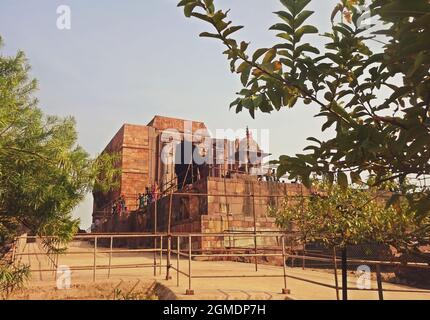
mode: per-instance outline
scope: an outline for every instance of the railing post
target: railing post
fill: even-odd
[[[347,271],[348,266],[347,259],[347,249],[346,244],[343,248],[342,246],[342,299],[344,300],[348,300],[348,296]]]
[[[382,281],[381,274],[381,270],[379,262],[377,265],[376,263],[376,273],[377,277],[378,295],[380,301],[384,300],[383,293]]]
[[[179,271],[180,263],[180,236],[177,236],[177,267],[176,265],[177,271],[177,284],[178,288],[180,284],[180,278],[179,280],[180,275]]]
[[[170,274],[171,260],[171,230],[172,210],[172,204],[173,194],[171,191],[169,201],[168,224],[168,228],[167,233],[168,231],[167,246],[167,254],[166,273],[166,280],[170,280],[171,278]]]
[[[57,242],[56,249],[56,255],[55,264],[55,268],[58,269],[59,263],[59,259],[60,253],[59,254],[60,249],[59,251],[60,247],[60,242]]]
[[[154,276],[156,276],[157,255],[157,243],[158,237],[156,236],[157,232],[157,220],[158,216],[157,212],[158,210],[158,204],[157,206],[158,200],[156,200],[154,204],[154,244],[154,253],[153,257],[154,261]],[[148,204],[148,206],[148,211],[150,208]],[[160,244],[161,246],[161,241]]]
[[[11,259],[12,261],[11,262],[13,266],[15,263],[16,245],[17,247],[17,237],[15,237],[13,243],[12,257]]]
[[[252,197],[253,209],[253,218],[254,236],[254,248],[255,258],[254,256],[255,270],[257,273],[258,269],[258,259],[257,255],[258,251],[257,246],[257,226],[256,219],[255,200],[254,189],[253,187],[253,192],[251,196]]]
[[[156,276],[157,259],[157,237],[154,233],[154,238],[153,238],[154,243],[153,260],[153,275]]]
[[[335,282],[336,296],[337,300],[340,300],[339,291],[338,275],[337,268],[337,259],[336,252],[336,248],[334,245],[333,250],[333,255],[334,273]]]
[[[111,262],[112,258],[113,244],[113,236],[111,236],[110,241],[110,245],[109,262],[108,275],[108,279],[110,278],[111,270]]]
[[[171,260],[171,235],[169,234],[167,238],[167,249],[166,266],[166,280],[169,280],[173,278],[170,276]]]
[[[294,243],[293,245],[294,241],[292,237],[291,239],[290,248],[290,250],[293,255],[294,256],[296,253],[294,249]],[[291,259],[291,267],[294,268],[295,266],[295,257],[293,257]]]
[[[57,276],[58,264],[58,242],[55,242],[54,247],[55,245],[55,251],[56,249],[55,253],[54,258],[54,277],[56,282],[57,280]],[[57,270],[55,270],[56,268]]]
[[[97,244],[97,237],[95,237],[94,239],[94,243],[93,260],[93,282],[97,281],[96,280],[96,260]]]
[[[288,289],[287,288],[286,271],[286,260],[285,243],[285,237],[284,235],[281,237],[282,241],[282,249],[283,267],[283,274],[284,286],[282,290],[282,293],[285,294],[289,294],[292,292]]]
[[[192,244],[192,239],[190,234],[189,236],[188,247],[188,275],[189,281],[188,288],[186,291],[186,295],[194,295],[194,290],[191,289],[192,285],[191,263],[192,259],[192,248],[191,250]]]
[[[159,259],[160,258],[159,271],[160,277],[162,273],[162,264],[163,248],[163,237],[161,234],[160,239],[160,255]]]
[[[302,258],[302,270],[305,270],[306,258],[305,260],[306,252],[306,244],[304,241],[303,245]]]
[[[55,261],[55,252],[53,252],[50,254],[51,258],[52,269],[52,273],[55,277],[56,272]],[[54,248],[55,248],[55,243],[51,246]],[[53,239],[52,237],[51,239]]]
[[[55,282],[57,279],[57,272],[56,272],[58,268],[57,260],[58,254],[58,247],[57,249],[58,243],[56,242],[54,242],[54,246],[53,261],[53,271]]]

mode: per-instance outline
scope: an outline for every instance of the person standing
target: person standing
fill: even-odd
[[[148,188],[146,188],[145,191],[144,195],[143,193],[142,196],[142,208],[145,208],[148,204]]]
[[[138,195],[137,201],[138,205],[138,209],[140,210],[143,209],[142,200],[143,200],[143,196],[140,192]]]
[[[146,187],[146,200],[148,207],[151,204],[153,199],[152,198],[152,193],[149,187]]]
[[[120,197],[118,200],[117,198],[116,205],[116,213],[117,215],[121,215],[121,203],[120,199],[121,199]]]
[[[126,209],[125,196],[123,195],[121,195],[119,201],[120,212],[121,214],[125,213]]]

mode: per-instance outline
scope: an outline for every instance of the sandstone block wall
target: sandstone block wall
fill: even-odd
[[[102,213],[107,216],[111,211],[112,203],[118,199],[123,194],[126,201],[126,205],[129,211],[137,210],[137,202],[138,194],[144,192],[146,187],[152,183],[155,163],[153,155],[155,133],[155,129],[145,126],[125,124],[114,137],[105,149],[104,152],[119,154],[120,160],[118,164],[122,170],[120,180],[120,188],[106,194],[98,193],[94,193],[94,201],[93,216]]]

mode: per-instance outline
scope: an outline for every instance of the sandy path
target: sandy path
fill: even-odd
[[[110,278],[108,278],[109,253],[97,252],[96,257],[97,270],[95,272],[96,283],[93,282],[94,270],[93,271],[94,255],[92,244],[84,241],[76,241],[71,244],[67,254],[59,256],[58,265],[66,265],[72,269],[71,280],[75,290],[91,290],[91,284],[128,282],[139,281],[146,284],[156,281],[167,287],[176,294],[177,298],[182,299],[282,299],[290,298],[295,299],[336,299],[336,293],[334,289],[312,283],[313,281],[332,286],[334,282],[334,275],[327,272],[300,268],[287,268],[287,287],[291,290],[291,294],[287,296],[280,293],[283,287],[283,271],[281,267],[265,265],[259,265],[259,271],[255,272],[253,264],[223,261],[193,261],[191,266],[193,276],[206,276],[213,275],[222,276],[245,275],[253,276],[253,278],[214,278],[210,279],[202,278],[192,279],[192,288],[195,292],[195,296],[188,296],[184,294],[188,286],[188,277],[179,274],[179,286],[177,286],[177,271],[171,270],[172,279],[165,281],[165,268],[156,267],[154,277],[154,257],[152,253],[112,253],[112,266],[121,266],[121,268],[111,270]],[[22,251],[33,255],[22,256],[22,261],[30,264],[32,270],[44,270],[32,272],[32,277],[29,284],[29,289],[45,287],[60,295],[56,289],[55,273],[46,270],[51,268],[47,256],[36,243],[28,243]],[[416,292],[384,292],[384,299],[421,299],[430,300],[430,292],[409,287],[383,282],[384,289],[404,291],[411,290]],[[378,299],[378,291],[349,290],[349,299]],[[179,264],[181,271],[188,273],[188,259],[180,259]],[[348,287],[356,287],[356,278],[354,274],[350,274],[348,280]],[[175,268],[177,263],[176,256],[172,255],[172,264]],[[254,277],[257,275],[274,275],[278,277]],[[162,256],[162,264],[166,265],[166,256]],[[376,282],[372,280],[372,288],[377,288]],[[89,270],[80,270],[84,265]],[[99,248],[101,252],[108,248]],[[160,258],[157,253],[157,264]]]

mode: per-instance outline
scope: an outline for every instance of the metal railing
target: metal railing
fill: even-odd
[[[275,278],[282,277],[284,285],[282,289],[282,294],[289,294],[291,290],[287,289],[286,260],[287,256],[285,246],[285,235],[280,233],[264,233],[258,234],[252,233],[203,233],[197,233],[193,234],[186,234],[182,235],[178,234],[173,234],[170,238],[176,238],[176,268],[171,263],[170,253],[172,252],[170,246],[168,249],[166,279],[170,279],[170,269],[177,271],[177,286],[180,286],[180,273],[188,278],[188,288],[185,293],[187,295],[194,295],[194,291],[192,288],[192,279],[205,279],[228,278]],[[271,274],[256,274],[252,275],[246,274],[234,275],[221,275],[217,274],[201,275],[192,275],[192,262],[193,258],[236,258],[238,257],[246,257],[255,258],[255,271],[258,271],[257,257],[282,257],[283,264],[282,269],[282,274],[277,275]],[[214,249],[196,250],[201,253],[193,253],[192,246],[192,238],[213,237],[249,237],[250,235],[254,237],[254,241],[257,242],[256,238],[269,237],[281,238],[282,253],[260,253],[256,252],[250,253],[238,253],[236,249],[221,249],[221,251],[226,251],[230,253],[213,253]],[[179,265],[180,257],[182,256],[186,257],[188,261],[188,273],[180,270]],[[188,250],[184,251],[187,253],[182,253],[180,249],[181,239],[188,239]],[[253,252],[255,248],[246,248]]]
[[[338,262],[335,250],[332,257],[299,255],[287,250],[286,242],[289,236],[281,232],[261,232],[257,233],[235,232],[225,232],[223,233],[164,233],[152,234],[148,233],[130,234],[94,234],[76,235],[73,240],[91,243],[87,251],[76,251],[52,252],[48,251],[41,245],[41,241],[51,239],[47,237],[43,238],[29,236],[16,238],[13,251],[13,262],[20,260],[24,257],[46,255],[48,260],[48,268],[34,268],[30,266],[32,272],[52,272],[57,280],[57,272],[59,257],[69,255],[93,255],[92,264],[70,266],[70,270],[75,271],[92,270],[92,280],[97,281],[97,270],[107,270],[107,278],[111,278],[111,271],[115,269],[146,268],[153,268],[153,276],[165,276],[166,280],[172,280],[171,271],[176,273],[176,284],[179,288],[181,275],[186,277],[188,282],[185,294],[192,296],[195,292],[193,286],[193,279],[210,279],[231,278],[240,279],[263,278],[282,278],[283,282],[280,292],[287,294],[291,294],[287,279],[293,279],[324,287],[334,289],[338,301],[340,297],[339,292],[345,285],[347,290],[360,290],[377,291],[380,300],[384,300],[384,292],[423,293],[430,294],[430,290],[398,289],[384,288],[381,273],[381,267],[398,266],[430,270],[429,265],[422,263],[411,263],[403,264],[399,262],[372,260],[348,259],[348,264],[363,264],[375,267],[377,288],[362,289],[355,287],[348,287],[347,283],[340,284],[338,278]],[[295,269],[289,268],[290,274],[287,273],[287,259],[300,259],[304,261],[317,261],[333,264],[334,285],[290,273]],[[225,238],[234,238],[253,237],[254,243],[258,243],[257,238],[275,238],[280,245],[276,248],[270,248],[260,247],[256,252],[254,247],[218,248],[201,248],[193,245],[195,239],[200,240],[205,237],[216,237],[221,241],[226,241]],[[204,274],[193,268],[194,260],[207,259],[250,260],[254,257],[255,273],[229,274],[223,274],[214,269],[205,270]],[[114,254],[129,254],[132,253],[152,253],[153,263],[137,263],[113,264]],[[282,258],[282,265],[278,272],[265,273],[258,270],[258,261],[260,257]],[[140,240],[145,242],[136,249],[123,249],[115,247],[115,240]],[[35,242],[41,252],[26,252],[29,240]],[[108,264],[102,264],[98,262],[97,254],[108,254]],[[187,259],[187,267],[181,268],[180,259]],[[176,255],[176,262],[172,259],[172,255]]]

